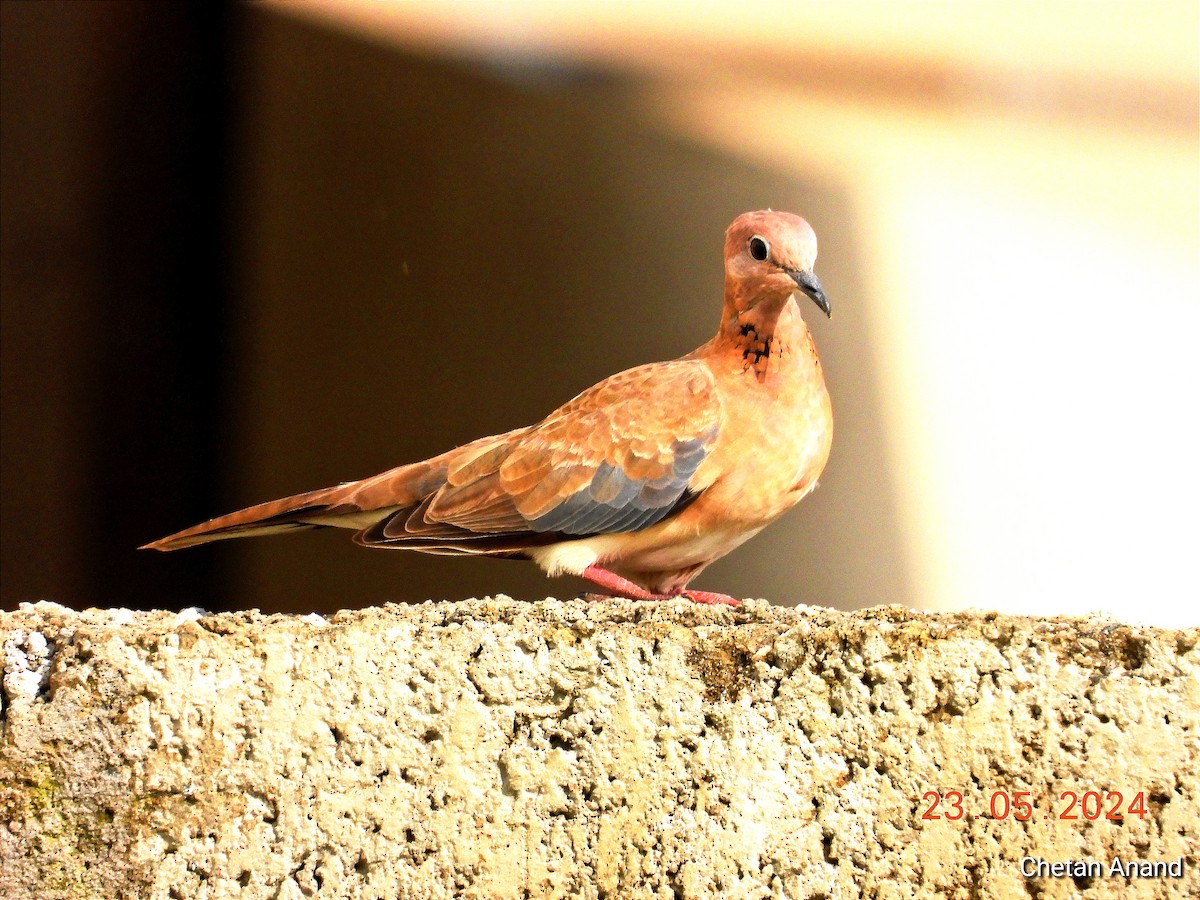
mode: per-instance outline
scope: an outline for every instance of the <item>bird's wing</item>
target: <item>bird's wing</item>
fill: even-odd
[[[638,530],[657,523],[708,486],[696,483],[696,471],[713,448],[723,417],[713,375],[700,360],[679,360],[639,367],[617,374],[579,395],[535,426],[449,460],[444,484],[414,508],[401,510],[361,533],[358,540],[366,544],[418,545],[462,541],[469,544],[482,537],[509,536],[569,535],[574,536]]]

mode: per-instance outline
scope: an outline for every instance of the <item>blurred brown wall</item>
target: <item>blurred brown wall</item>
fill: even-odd
[[[369,474],[531,421],[605,375],[638,363],[681,355],[711,336],[720,306],[722,231],[738,211],[769,206],[803,212],[823,241],[819,271],[836,305],[832,323],[809,316],[825,361],[838,418],[834,454],[820,490],[780,523],[706,573],[697,584],[745,596],[849,606],[909,602],[864,320],[857,314],[854,220],[837,185],[801,182],[660,136],[631,116],[625,83],[602,73],[506,58],[484,68],[371,43],[246,6],[186,27],[172,39],[203,48],[176,78],[216,85],[200,99],[158,73],[157,94],[178,102],[146,106],[136,84],[107,75],[146,50],[129,35],[128,17],[142,20],[141,40],[162,40],[150,8],[15,13],[4,4],[4,604],[44,596],[75,603],[320,610],[377,602],[504,593],[527,598],[578,593],[578,581],[547,582],[530,564],[363,551],[331,532],[223,543],[164,556],[131,551],[136,544],[236,506]],[[140,168],[162,171],[179,203],[164,204],[149,176],[129,187],[121,223],[105,217],[115,191],[111,167],[86,166],[48,197],[31,186],[31,172],[63,170],[34,151],[52,130],[64,158],[132,152]],[[84,49],[29,68],[66,21]],[[24,244],[8,238],[10,219],[17,237],[54,230],[34,267]],[[163,163],[179,141],[208,145],[213,157]],[[113,281],[114,267],[139,281],[134,300]],[[117,320],[96,334],[80,322]],[[92,383],[111,385],[96,407]],[[176,129],[165,148],[156,128]],[[86,133],[99,114],[101,139]]]
[[[218,594],[220,559],[149,560],[134,551],[152,521],[208,513],[217,489],[225,359],[224,178],[225,123],[233,100],[227,91],[227,11],[219,4],[6,2],[0,5],[0,307],[2,343],[2,541],[0,545],[0,596],[7,607],[21,600],[47,598],[75,605],[131,605],[200,603]]]

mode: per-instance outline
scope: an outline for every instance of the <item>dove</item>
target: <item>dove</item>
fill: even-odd
[[[578,575],[612,595],[641,601],[683,597],[701,604],[739,605],[731,596],[686,587],[704,568],[761,531],[814,489],[832,448],[832,410],[819,358],[795,295],[804,293],[828,317],[831,306],[813,269],[817,253],[816,233],[804,219],[789,213],[768,210],[743,213],[727,229],[724,247],[724,297],[718,331],[710,341],[679,359],[643,365],[615,374],[578,395],[536,424],[477,440],[427,460],[404,465],[374,476],[249,507],[165,537],[142,548],[166,551],[223,539],[329,527],[354,530],[358,545],[450,555],[476,555],[533,560],[548,576]]]

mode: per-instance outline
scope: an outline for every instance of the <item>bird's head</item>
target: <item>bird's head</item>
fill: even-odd
[[[765,300],[784,300],[797,290],[807,295],[828,317],[831,313],[830,305],[813,270],[817,252],[817,242],[815,232],[804,219],[789,213],[766,210],[745,213],[737,217],[726,232],[725,253],[726,295],[738,312],[743,312]]]

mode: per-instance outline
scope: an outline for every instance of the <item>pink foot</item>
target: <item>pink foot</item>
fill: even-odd
[[[699,604],[739,606],[739,601],[725,594],[694,590],[685,590],[677,594],[659,594],[651,592],[625,578],[598,566],[592,565],[585,569],[581,576],[597,585],[610,591],[616,596],[637,600],[670,600],[679,595]],[[589,594],[585,597],[590,601],[599,597],[594,594]]]
[[[740,601],[728,595],[722,593],[694,590],[684,590],[681,595],[699,604],[708,605],[725,605],[733,607],[740,606]]]

